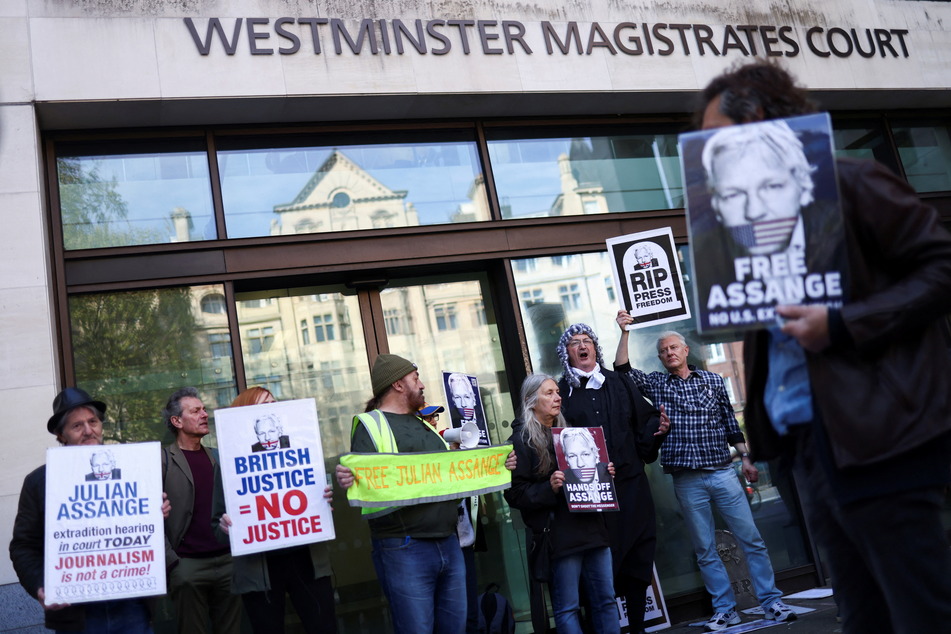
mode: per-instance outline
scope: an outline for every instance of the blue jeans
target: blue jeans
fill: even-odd
[[[734,607],[736,603],[727,572],[716,550],[714,518],[712,504],[716,506],[745,555],[756,595],[762,607],[766,608],[783,595],[776,587],[773,571],[766,546],[754,522],[750,508],[736,474],[731,466],[715,470],[686,470],[673,473],[673,484],[694,548],[704,585],[711,596],[714,612],[725,612]]]
[[[579,582],[583,583],[587,594],[592,612],[592,623],[597,634],[619,633],[620,629],[617,607],[614,596],[611,550],[607,547],[591,549],[575,554],[557,558],[552,561],[552,576],[551,595],[556,627],[559,634],[582,634],[580,614]]]
[[[372,539],[372,559],[384,592],[388,598],[395,634],[461,634],[465,632],[467,605],[465,564],[457,536],[454,534],[442,539],[386,538]]]

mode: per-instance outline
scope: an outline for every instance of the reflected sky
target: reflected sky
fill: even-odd
[[[218,155],[224,205],[229,237],[251,237],[271,234],[271,222],[277,218],[273,208],[293,202],[336,149],[359,168],[355,174],[351,189],[367,188],[369,183],[360,183],[359,179],[368,176],[393,192],[406,192],[405,202],[415,207],[421,225],[451,222],[453,214],[472,203],[472,185],[481,172],[474,145],[469,143],[439,143],[412,145],[401,144],[306,148],[264,149],[220,151]]]

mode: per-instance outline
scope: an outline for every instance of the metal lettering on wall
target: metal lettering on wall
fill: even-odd
[[[184,23],[199,53],[206,56],[217,50],[231,56],[245,49],[252,55],[292,55],[301,52],[321,55],[330,47],[334,55],[341,55],[346,50],[354,54],[390,55],[419,54],[446,55],[457,45],[464,54],[505,55],[542,53],[549,55],[589,55],[600,48],[612,54],[661,56],[698,54],[782,57],[796,57],[802,52],[822,58],[850,56],[908,58],[907,29],[881,28],[801,27],[805,32],[801,41],[790,25],[725,25],[716,29],[706,24],[569,22],[556,24],[548,21],[528,24],[511,20],[416,19],[411,21],[362,19],[359,23],[336,18],[281,17],[273,20],[269,18],[234,18],[231,25],[219,18],[209,18],[202,29],[192,18],[184,18]]]

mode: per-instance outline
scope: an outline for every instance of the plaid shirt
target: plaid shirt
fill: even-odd
[[[671,422],[670,431],[661,448],[661,463],[666,471],[715,467],[729,464],[731,460],[729,445],[744,442],[744,436],[736,419],[721,376],[689,365],[690,374],[684,380],[677,375],[658,371],[647,374],[640,370],[631,368],[627,372],[641,391],[652,399],[656,405],[663,405]]]

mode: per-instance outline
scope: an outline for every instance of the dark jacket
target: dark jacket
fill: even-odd
[[[951,432],[951,390],[947,389],[951,366],[943,316],[951,310],[951,235],[941,227],[935,210],[921,202],[909,185],[875,162],[838,159],[837,166],[843,212],[848,269],[848,300],[837,315],[830,310],[831,347],[818,354],[806,353],[814,404],[827,432],[834,462],[838,469],[871,465],[899,457]],[[780,453],[780,441],[768,418],[763,401],[768,364],[768,334],[763,331],[747,334],[744,351],[748,398],[745,419],[751,450],[757,460],[773,458]],[[807,236],[807,251],[820,236]]]
[[[195,497],[194,480],[187,459],[175,442],[163,448],[162,460],[164,489],[171,504],[171,510],[169,516],[165,521],[166,553],[166,567],[169,569],[178,562],[179,557],[175,550],[179,547],[192,520]],[[212,462],[213,467],[217,466],[217,451],[201,446]]]
[[[599,414],[594,414],[587,401],[589,389],[579,388],[570,391],[565,377],[559,383],[563,414],[570,427],[603,427],[609,460],[615,464],[615,486],[620,512],[605,514],[611,544],[616,589],[622,590],[629,586],[625,578],[632,578],[648,584],[651,580],[656,538],[656,518],[650,486],[643,464],[653,462],[657,459],[664,436],[652,436],[659,430],[659,413],[651,403],[645,399],[629,376],[619,374],[601,367],[606,380],[598,393],[605,409]]]
[[[657,459],[664,436],[652,436],[659,428],[659,412],[641,393],[630,378],[602,367],[601,370],[605,377],[605,382],[601,389],[606,400],[606,411],[602,417],[591,417],[571,397],[585,392],[584,388],[576,388],[571,393],[567,380],[563,377],[558,384],[560,393],[563,399],[562,412],[570,427],[602,427],[610,460],[615,464],[615,480],[625,480],[644,475],[644,463],[651,463]]]
[[[235,594],[242,594],[247,592],[271,590],[271,583],[269,577],[266,552],[233,557],[231,591]],[[327,542],[318,542],[304,546],[293,547],[287,550],[299,551],[302,556],[309,556],[313,567],[315,579],[331,575],[332,573]],[[230,537],[220,528],[220,520],[226,509],[220,465],[215,464],[215,486],[212,505],[212,525],[215,536],[222,545],[230,546]]]
[[[603,513],[569,512],[563,489],[556,494],[550,486],[550,476],[557,470],[553,445],[549,439],[549,451],[553,467],[543,474],[537,472],[540,460],[536,451],[522,440],[523,422],[516,420],[513,424],[512,440],[518,463],[512,474],[512,487],[504,491],[504,497],[511,507],[519,510],[526,525],[536,534],[543,531],[551,513],[555,513],[551,522],[551,540],[553,559],[594,548],[609,546]]]
[[[38,588],[44,587],[45,511],[46,466],[42,465],[26,476],[20,493],[18,509],[13,528],[13,536],[9,547],[10,557],[19,580],[24,589],[36,600]],[[85,626],[85,608],[83,603],[52,611],[44,611],[45,627],[54,630],[83,630]],[[155,600],[150,599],[122,599],[122,601],[143,601],[151,614],[154,613]]]

